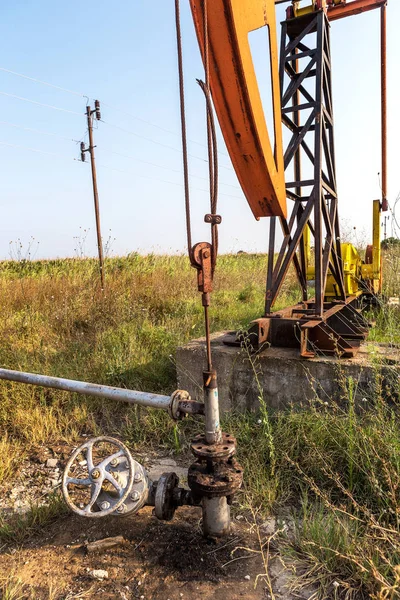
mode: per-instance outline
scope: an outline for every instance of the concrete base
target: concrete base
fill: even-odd
[[[333,357],[319,357],[312,359],[301,359],[298,350],[279,348],[269,348],[250,358],[243,349],[223,345],[224,332],[212,335],[213,364],[217,371],[220,406],[223,411],[240,410],[258,410],[261,389],[266,404],[274,409],[318,399],[325,403],[334,400],[339,402],[349,398],[349,387],[354,382],[354,395],[359,401],[366,397],[369,401],[381,393],[385,396],[398,395],[400,388],[400,349],[394,349],[382,344],[364,343],[355,359],[337,359]],[[190,342],[184,346],[178,348],[176,356],[178,383],[178,388],[188,390],[193,399],[203,399],[202,380],[202,371],[206,367],[205,340],[201,338]]]

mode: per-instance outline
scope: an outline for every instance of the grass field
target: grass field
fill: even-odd
[[[238,436],[240,459],[246,470],[246,487],[239,500],[245,507],[260,514],[283,509],[292,513],[296,532],[288,538],[282,526],[281,541],[286,553],[302,563],[301,578],[320,583],[321,598],[374,598],[388,600],[400,595],[400,430],[397,398],[388,398],[379,383],[378,365],[376,391],[361,408],[354,405],[355,381],[348,381],[348,399],[340,406],[317,399],[308,409],[272,413],[266,408],[260,388],[261,414],[230,415],[223,426]],[[0,364],[4,367],[168,394],[175,389],[174,353],[177,345],[203,334],[203,315],[194,272],[186,257],[131,254],[127,257],[107,259],[106,291],[100,292],[96,261],[88,259],[41,261],[11,261],[0,263],[0,337]],[[114,405],[61,392],[3,382],[0,387],[0,483],[10,479],[30,446],[64,440],[70,443],[84,433],[118,434],[133,447],[158,444],[185,453],[189,434],[201,426],[194,419],[175,426],[165,414]],[[266,256],[241,254],[220,256],[212,299],[211,315],[213,331],[243,327],[262,313]],[[370,338],[374,340],[400,345],[400,317],[398,309],[385,307],[376,316],[377,325]],[[385,292],[388,296],[400,295],[400,252],[389,249],[384,256]],[[276,309],[298,301],[298,292],[292,275],[287,280]],[[0,538],[13,537],[9,524],[0,524]],[[254,358],[255,378],[259,366]]]

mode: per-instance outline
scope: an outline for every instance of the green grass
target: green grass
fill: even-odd
[[[318,399],[307,408],[265,413],[265,405],[261,407],[261,415],[232,415],[224,425],[238,437],[238,456],[245,469],[245,486],[241,499],[243,505],[265,514],[271,511],[286,515],[289,510],[295,534],[282,532],[281,541],[287,559],[296,559],[300,584],[319,584],[319,598],[375,598],[381,600],[398,597],[400,590],[400,428],[398,399],[391,398],[390,402],[378,391],[360,407],[356,407],[353,400],[355,383],[350,380],[347,400],[339,405],[331,401],[327,406]]]
[[[8,368],[162,393],[171,393],[176,385],[174,358],[176,347],[192,338],[203,335],[203,311],[196,283],[196,274],[184,256],[162,256],[132,254],[124,258],[107,259],[107,285],[104,294],[100,291],[96,260],[8,261],[0,263],[0,306],[2,317],[0,324],[0,364]],[[6,444],[48,443],[56,439],[74,440],[79,434],[108,429],[119,430],[121,420],[139,443],[146,435],[148,414],[53,390],[47,390],[4,382],[0,387],[0,430],[7,432]],[[212,297],[211,324],[213,331],[243,327],[262,312],[266,256],[242,254],[238,256],[221,256]],[[296,289],[290,277],[283,292],[283,305],[288,297],[296,299]],[[153,417],[161,420],[168,441],[173,432],[164,417]],[[9,473],[0,469],[0,482]]]
[[[354,404],[356,381],[346,381],[347,393],[341,405],[316,399],[310,407],[277,412],[268,410],[259,384],[260,414],[233,414],[225,418],[224,427],[238,437],[239,459],[245,468],[245,488],[238,497],[242,505],[264,513],[291,510],[295,531],[290,537],[283,532],[281,541],[289,557],[295,556],[301,566],[301,581],[319,581],[321,598],[372,598],[390,600],[398,595],[400,554],[400,431],[397,397],[388,398],[376,364],[376,387],[360,406]],[[174,354],[177,346],[203,334],[203,314],[194,271],[184,256],[133,255],[107,260],[106,291],[100,292],[96,260],[21,261],[0,263],[0,337],[0,364],[5,367],[168,394],[175,389]],[[3,382],[0,387],[0,453],[5,459],[0,467],[0,483],[8,481],[18,466],[19,458],[33,445],[65,440],[71,443],[82,434],[108,433],[121,436],[132,447],[162,446],[177,452],[187,450],[189,437],[201,427],[200,419],[189,419],[177,425],[164,413],[119,405],[56,391]],[[220,256],[211,306],[211,330],[242,328],[263,312],[266,255]],[[0,524],[0,540],[19,542],[63,511],[57,502],[46,509],[35,509],[24,517]],[[377,325],[369,339],[394,346],[400,343],[400,310],[384,308],[376,314]],[[400,295],[399,252],[392,249],[384,255],[385,293],[389,296]],[[298,292],[293,276],[289,274],[276,309],[297,302]],[[258,381],[258,360],[253,357],[254,377]]]

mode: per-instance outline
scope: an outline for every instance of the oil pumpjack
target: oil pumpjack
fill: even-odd
[[[243,480],[243,469],[235,459],[236,439],[220,429],[217,375],[213,366],[210,339],[209,309],[218,249],[218,226],[222,219],[217,213],[218,167],[213,107],[216,113],[227,148],[245,196],[255,218],[270,217],[270,232],[264,316],[251,324],[249,335],[255,348],[266,342],[277,345],[298,346],[303,357],[311,357],[320,352],[352,357],[369,329],[360,311],[361,300],[381,291],[380,212],[387,210],[386,129],[386,0],[314,0],[305,7],[298,1],[291,1],[282,28],[279,66],[275,6],[289,0],[189,0],[205,70],[205,81],[199,83],[206,99],[210,181],[210,212],[204,217],[211,227],[211,242],[191,243],[190,211],[179,0],[175,0],[189,259],[197,272],[205,319],[207,367],[204,371],[204,402],[193,401],[187,392],[178,389],[171,397],[46,376],[0,369],[0,379],[58,389],[166,410],[172,419],[179,420],[188,414],[205,416],[205,431],[192,440],[191,449],[195,459],[188,471],[188,489],[181,487],[176,473],[166,472],[156,481],[151,481],[144,467],[135,460],[126,446],[116,438],[100,437],[88,440],[74,451],[64,470],[62,486],[65,501],[74,513],[89,518],[133,515],[146,505],[153,506],[156,518],[169,521],[178,507],[185,505],[202,507],[204,535],[214,538],[226,535],[230,528],[230,505]],[[382,199],[373,202],[373,241],[363,260],[352,245],[340,242],[334,147],[330,46],[330,22],[376,8],[381,10],[382,55]],[[249,31],[268,26],[275,144],[271,145],[248,40]],[[271,312],[290,264],[293,264],[302,294],[301,303],[278,312]],[[274,258],[277,220],[282,227],[283,239],[278,257]],[[290,131],[290,140],[284,150],[282,124]],[[308,284],[315,281],[315,298],[308,299]],[[311,237],[315,246],[311,252]]]

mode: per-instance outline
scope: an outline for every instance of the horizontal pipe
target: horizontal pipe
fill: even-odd
[[[136,404],[143,406],[157,408],[168,411],[172,401],[172,397],[144,392],[84,382],[61,378],[4,369],[0,369],[0,379],[44,387],[53,388],[75,393],[99,397]]]

